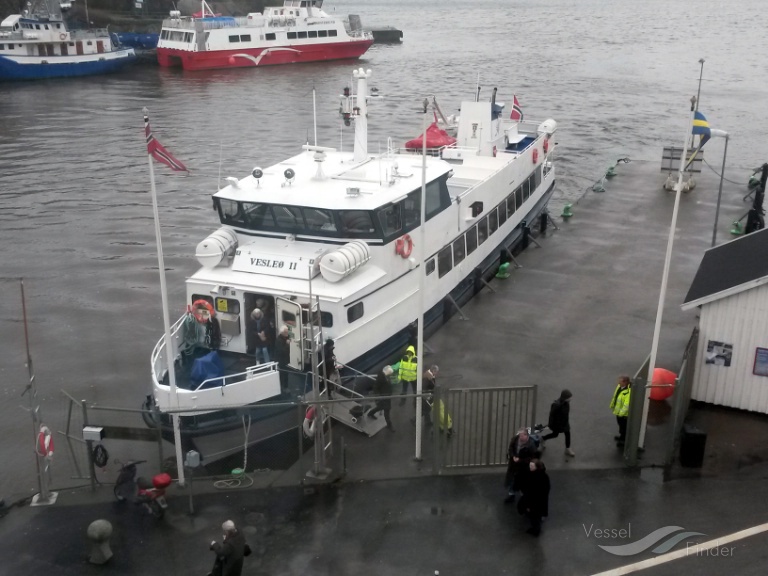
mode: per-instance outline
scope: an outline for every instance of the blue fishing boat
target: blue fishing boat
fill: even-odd
[[[107,29],[69,30],[62,13],[72,5],[67,3],[58,4],[48,0],[37,0],[30,3],[24,13],[7,16],[0,24],[0,81],[80,76],[102,74],[115,71],[136,60],[135,50],[122,47],[113,42]]]

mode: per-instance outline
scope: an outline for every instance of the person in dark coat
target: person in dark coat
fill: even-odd
[[[275,341],[275,361],[278,363],[281,391],[286,392],[288,388],[288,372],[290,360],[290,345],[289,330],[287,325],[282,325]]]
[[[242,572],[244,557],[250,554],[250,549],[246,543],[243,535],[237,530],[233,521],[228,520],[223,523],[222,528],[224,532],[223,538],[221,544],[215,541],[211,542],[210,549],[216,553],[216,559],[213,569],[208,576],[240,576]]]
[[[543,450],[545,441],[555,438],[561,433],[564,434],[565,442],[565,454],[572,457],[576,455],[571,448],[571,439],[569,419],[570,405],[572,394],[569,389],[564,389],[561,393],[559,398],[552,403],[549,416],[548,427],[552,432],[542,437],[541,449]]]
[[[392,386],[390,381],[390,377],[393,373],[392,367],[386,364],[377,375],[373,388],[373,393],[377,396],[386,396],[388,397],[392,395]],[[368,417],[376,419],[375,413],[383,411],[387,427],[390,431],[394,432],[390,417],[391,405],[391,398],[384,398],[382,399],[377,399],[375,408],[368,412]]]
[[[518,503],[518,512],[522,515],[527,515],[531,523],[531,527],[526,531],[534,536],[538,537],[541,531],[542,518],[548,516],[548,501],[550,490],[550,481],[544,463],[538,459],[533,459],[528,463],[529,471],[523,478],[521,482],[522,495]]]
[[[505,500],[507,504],[515,501],[515,493],[520,491],[520,487],[522,479],[529,471],[529,462],[534,458],[538,456],[538,449],[534,440],[531,438],[527,429],[525,428],[519,430],[518,434],[511,439],[508,449],[508,466],[505,478],[505,485],[508,490],[508,494]]]
[[[335,343],[333,339],[327,338],[323,346],[322,358],[324,362],[323,368],[324,378],[324,382],[328,387],[328,392],[329,398],[333,398],[334,391],[336,393],[335,387],[341,383],[341,379],[338,367],[337,366],[335,352]]]

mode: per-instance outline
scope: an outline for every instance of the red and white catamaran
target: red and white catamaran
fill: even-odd
[[[373,35],[360,28],[359,17],[351,16],[347,19],[330,15],[322,10],[323,0],[284,0],[283,6],[265,8],[263,13],[250,13],[245,17],[222,16],[213,12],[204,0],[201,11],[189,17],[182,17],[179,11],[172,11],[169,18],[164,20],[157,48],[158,64],[168,67],[179,66],[189,70],[247,67],[358,58],[364,54],[373,42]]]

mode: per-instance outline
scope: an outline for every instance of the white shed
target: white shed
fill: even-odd
[[[763,229],[710,249],[705,254],[682,306],[683,311],[700,307],[698,350],[691,399],[704,402],[768,414],[768,229]]]

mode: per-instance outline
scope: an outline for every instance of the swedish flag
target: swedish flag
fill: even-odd
[[[689,158],[684,169],[687,170],[698,154],[704,145],[711,137],[711,130],[705,117],[700,111],[695,111],[692,130],[692,134],[700,136],[698,147],[693,152]]]
[[[692,133],[695,135],[700,135],[700,147],[711,137],[711,131],[708,122],[705,117],[701,112],[696,111],[694,114]]]

